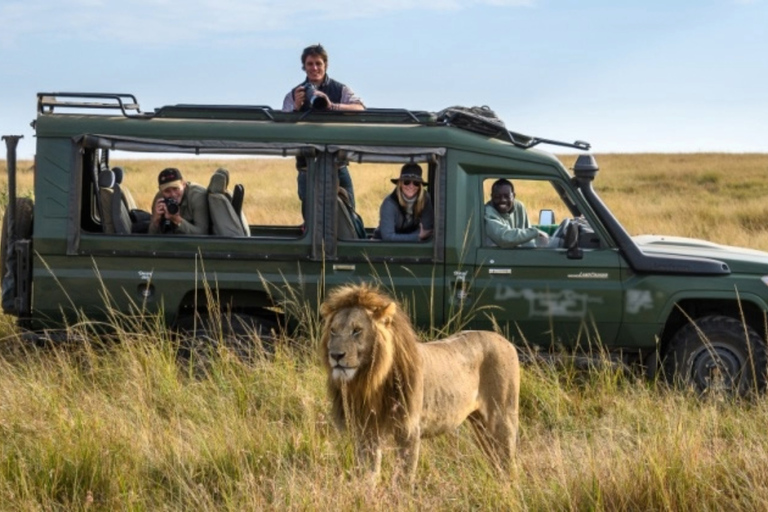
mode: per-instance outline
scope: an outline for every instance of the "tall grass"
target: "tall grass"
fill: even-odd
[[[0,367],[0,497],[5,509],[194,510],[438,509],[541,510],[677,510],[684,509],[759,510],[768,507],[768,470],[763,466],[768,445],[764,430],[768,408],[763,400],[747,403],[720,400],[700,401],[694,396],[645,381],[606,366],[585,371],[538,362],[525,364],[521,392],[521,429],[518,455],[510,479],[498,479],[465,428],[423,443],[416,490],[391,485],[394,454],[387,450],[381,486],[371,490],[355,471],[350,439],[332,429],[327,413],[324,376],[307,345],[303,349],[290,342],[278,343],[275,357],[246,364],[223,349],[210,361],[202,378],[177,359],[175,342],[163,331],[143,335],[122,333],[118,343],[106,344],[85,332],[79,345],[41,349],[4,339]]]
[[[318,337],[316,312],[306,309],[297,295],[287,309],[305,326],[291,339],[279,338],[274,357],[244,362],[223,348],[211,355],[201,376],[195,361],[177,358],[177,342],[157,319],[142,319],[150,329],[142,333],[117,311],[112,317],[114,332],[111,341],[97,335],[85,322],[71,327],[74,344],[38,347],[21,339],[8,317],[0,317],[0,459],[0,510],[426,510],[768,510],[767,436],[768,404],[763,396],[747,402],[715,396],[707,400],[634,375],[607,363],[579,370],[575,364],[554,364],[533,360],[522,367],[520,448],[509,479],[498,479],[465,428],[423,443],[415,490],[392,485],[394,453],[386,451],[382,479],[376,489],[366,485],[355,470],[351,440],[331,427],[325,395],[325,378],[313,350]],[[764,155],[598,155],[602,170],[595,187],[630,231],[702,236],[768,250],[765,229],[750,219],[764,211],[760,199],[768,158]],[[20,191],[32,189],[24,170],[20,173]],[[293,173],[286,186],[295,194]]]

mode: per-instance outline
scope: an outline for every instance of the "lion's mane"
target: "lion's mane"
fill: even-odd
[[[339,428],[353,426],[363,430],[374,429],[380,434],[391,432],[397,421],[402,425],[420,404],[413,402],[413,390],[421,370],[421,357],[416,347],[417,338],[410,320],[397,303],[374,286],[364,284],[342,286],[331,292],[321,307],[321,313],[325,320],[325,327],[320,345],[321,357],[329,371],[327,385],[332,404],[333,419]],[[373,316],[375,329],[366,332],[367,342],[373,344],[374,355],[371,362],[360,370],[350,382],[342,383],[332,378],[327,353],[329,335],[329,326],[337,312],[348,308],[362,308]],[[385,314],[389,319],[380,322]]]

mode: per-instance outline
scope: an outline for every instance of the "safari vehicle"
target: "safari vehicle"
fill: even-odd
[[[514,342],[540,347],[543,353],[600,347],[625,362],[638,362],[705,390],[717,384],[740,394],[765,387],[768,296],[768,253],[690,239],[628,235],[592,187],[599,170],[586,142],[569,143],[526,136],[509,130],[485,108],[450,108],[437,113],[394,109],[371,109],[360,112],[283,113],[264,106],[174,105],[143,112],[132,94],[39,93],[37,118],[34,199],[16,197],[15,137],[7,137],[10,200],[3,224],[2,304],[6,313],[17,316],[19,326],[30,332],[46,332],[81,318],[105,320],[108,308],[134,315],[162,315],[171,329],[204,330],[223,314],[232,331],[248,325],[265,334],[285,320],[285,297],[301,297],[314,309],[326,290],[346,282],[377,280],[399,296],[419,327],[438,330],[451,323],[471,328],[500,329]],[[259,188],[288,187],[295,196],[296,158],[306,162],[308,208],[291,221],[247,223],[229,234],[165,236],[136,232],[137,218],[115,203],[121,187],[101,177],[115,158],[160,153],[196,158],[231,156],[280,160],[286,164],[285,178],[276,184],[265,179]],[[365,183],[389,181],[406,161],[422,164],[434,206],[435,226],[431,239],[418,243],[395,243],[370,238],[378,219],[365,218],[366,237],[356,237],[338,195],[338,166],[348,165],[358,195]],[[508,177],[530,211],[542,210],[539,227],[563,238],[562,247],[504,249],[487,245],[482,211],[492,182]],[[535,147],[549,143],[582,150],[570,173],[556,157]],[[244,218],[237,208],[255,195],[247,189],[236,203],[224,201],[230,221]],[[206,289],[215,289],[216,309],[206,297]],[[122,187],[130,187],[132,177],[126,172]],[[223,193],[221,184],[209,196]]]

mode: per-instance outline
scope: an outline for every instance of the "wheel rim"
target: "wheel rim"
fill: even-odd
[[[712,391],[716,390],[731,391],[739,389],[742,382],[742,372],[745,364],[743,356],[731,346],[718,343],[712,343],[702,347],[691,356],[691,377],[700,391]]]

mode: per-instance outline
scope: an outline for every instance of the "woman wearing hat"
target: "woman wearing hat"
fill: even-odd
[[[431,236],[434,224],[434,214],[431,199],[424,186],[421,167],[414,163],[407,163],[401,168],[400,178],[390,180],[397,185],[393,192],[385,198],[380,209],[380,220],[379,225],[374,237],[389,241],[407,241],[416,242],[425,240]]]

